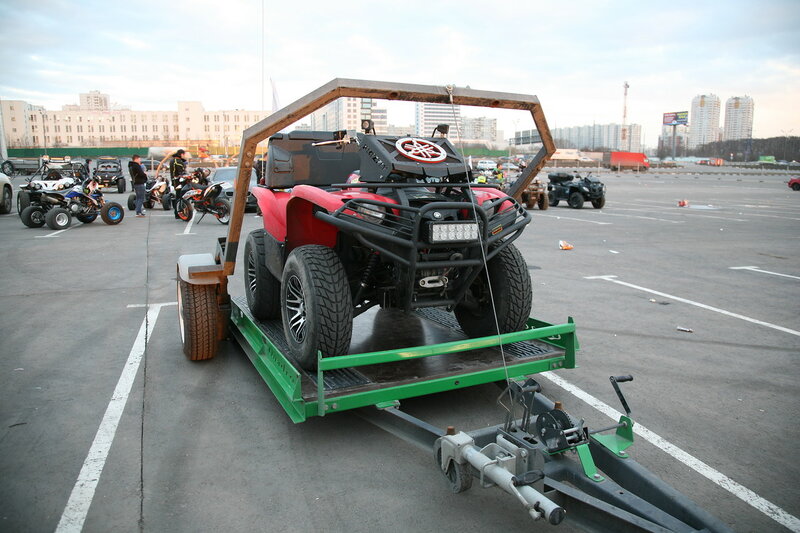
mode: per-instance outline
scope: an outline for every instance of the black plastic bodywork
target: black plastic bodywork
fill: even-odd
[[[101,186],[108,187],[117,185],[118,180],[124,180],[124,177],[121,160],[113,158],[100,157],[97,162],[97,166],[94,171],[93,176],[97,179]]]

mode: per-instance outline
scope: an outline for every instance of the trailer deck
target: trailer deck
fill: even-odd
[[[244,298],[231,298],[231,331],[294,422],[301,422],[310,416],[323,416],[328,411],[340,411],[496,381],[514,378],[554,369],[574,367],[576,349],[575,326],[571,319],[566,324],[554,325],[531,318],[525,331],[477,339],[467,339],[452,314],[439,309],[423,309],[408,315],[396,310],[373,309],[355,319],[353,338],[348,356],[320,359],[316,373],[302,370],[289,358],[281,321],[260,322],[251,315]]]

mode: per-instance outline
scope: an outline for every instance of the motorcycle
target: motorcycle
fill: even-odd
[[[156,204],[161,204],[164,210],[169,210],[172,206],[172,202],[175,195],[175,190],[166,178],[149,179],[145,185],[145,194],[144,207],[151,210]],[[131,193],[128,198],[127,203],[128,210],[135,211],[135,201],[136,197],[135,193]]]
[[[229,200],[219,197],[223,192],[233,186],[226,181],[214,182],[208,182],[207,178],[210,171],[206,169],[197,169],[191,175],[180,178],[180,182],[183,186],[178,194],[176,211],[179,218],[187,222],[193,218],[195,211],[202,214],[198,222],[207,214],[212,214],[221,224],[229,224],[231,208]]]
[[[119,224],[124,217],[124,208],[117,202],[105,202],[97,178],[89,178],[84,183],[62,193],[50,191],[43,191],[37,203],[29,205],[21,214],[22,222],[31,227],[40,227],[46,223],[48,227],[54,230],[62,230],[68,228],[71,224],[73,216],[85,224],[93,222],[99,215],[106,224],[113,225]]]

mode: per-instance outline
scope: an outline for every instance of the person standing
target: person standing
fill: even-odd
[[[170,161],[169,166],[171,180],[176,193],[175,198],[173,198],[173,205],[174,215],[177,220],[179,218],[177,209],[178,207],[178,201],[184,191],[184,185],[181,181],[181,177],[187,175],[187,163],[185,150],[179,148],[173,155]]]
[[[146,216],[143,211],[143,204],[145,199],[147,176],[141,164],[141,158],[138,154],[134,154],[128,165],[129,174],[130,174],[135,195],[135,205],[136,217],[144,217]]]

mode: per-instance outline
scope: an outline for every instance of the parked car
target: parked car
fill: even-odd
[[[230,183],[232,187],[224,191],[225,197],[233,204],[234,190],[233,186],[238,172],[238,167],[221,167],[214,170],[210,177],[210,181],[215,182],[224,181]],[[251,191],[258,186],[258,178],[255,169],[252,169],[245,208],[245,211],[249,209],[253,210],[257,210],[257,201]]]
[[[126,183],[122,168],[122,164],[119,158],[111,156],[102,156],[98,158],[93,175],[99,182],[101,187],[116,187],[118,193],[124,193],[126,189]]]
[[[483,170],[493,170],[496,168],[496,164],[494,161],[490,160],[479,160],[476,166],[476,170],[480,171]]]
[[[796,191],[800,191],[800,177],[796,177],[791,179],[787,182],[789,187],[793,190]]]
[[[575,175],[565,172],[553,172],[548,175],[550,182],[548,186],[549,204],[554,207],[562,200],[567,201],[568,205],[575,209],[581,209],[585,201],[591,201],[594,208],[599,209],[604,208],[605,201],[606,186],[590,173],[582,178],[576,171]]]
[[[12,205],[13,190],[9,176],[1,172],[0,173],[0,188],[3,190],[0,194],[0,214],[6,214],[11,213]]]

